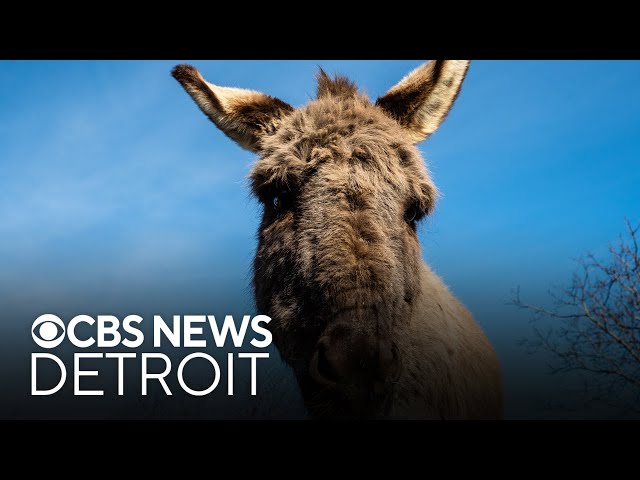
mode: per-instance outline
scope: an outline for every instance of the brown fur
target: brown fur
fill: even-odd
[[[247,121],[240,109],[222,109],[214,87],[192,81],[201,77],[193,67],[178,66],[173,73],[209,117],[232,138],[247,137],[246,125],[255,122],[248,146],[261,153],[250,176],[253,192],[265,204],[254,265],[254,287],[258,310],[274,318],[270,324],[277,347],[296,374],[308,408],[313,416],[390,416],[404,418],[499,418],[502,406],[500,371],[495,353],[472,316],[422,260],[414,222],[406,217],[428,215],[434,207],[438,194],[415,143],[431,133],[445,117],[460,88],[468,64],[460,62],[432,62],[412,72],[374,105],[343,77],[329,78],[322,70],[318,75],[318,98],[293,112],[272,101],[277,128],[263,129],[264,119]],[[282,211],[272,207],[273,198],[284,189],[290,192],[291,207]],[[253,99],[262,105],[265,99],[252,92]],[[239,93],[246,107],[247,94]]]

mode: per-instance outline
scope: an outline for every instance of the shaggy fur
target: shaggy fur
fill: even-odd
[[[228,136],[261,155],[250,175],[252,190],[264,205],[254,266],[254,288],[258,310],[273,317],[270,327],[281,356],[293,368],[310,413],[315,416],[388,416],[404,418],[499,418],[502,407],[500,372],[496,355],[477,323],[437,276],[423,263],[414,222],[433,210],[438,194],[415,143],[432,133],[446,115],[456,97],[467,70],[468,62],[430,62],[414,71],[374,104],[360,94],[354,84],[342,77],[331,78],[319,71],[317,98],[297,111],[280,101],[256,92],[218,87],[204,81],[192,66],[177,66],[172,73],[202,109]],[[274,208],[274,200],[284,190],[289,200],[287,208]]]

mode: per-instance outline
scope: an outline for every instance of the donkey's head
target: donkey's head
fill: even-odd
[[[414,303],[421,290],[421,257],[415,224],[432,210],[438,194],[415,144],[432,134],[447,115],[459,91],[469,63],[465,61],[435,61],[418,67],[373,104],[343,77],[330,78],[320,70],[316,100],[296,110],[281,100],[253,91],[216,86],[204,80],[195,67],[178,65],[172,73],[204,112],[229,138],[260,155],[250,175],[252,190],[264,206],[254,267],[254,286],[258,310],[274,318],[270,325],[282,357],[294,368],[308,406],[313,414],[375,415],[385,413],[393,385],[402,373],[402,355],[397,345],[411,316]]]

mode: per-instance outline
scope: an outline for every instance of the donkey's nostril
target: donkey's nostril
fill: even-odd
[[[319,343],[317,351],[317,373],[326,380],[333,382],[338,382],[339,376],[336,370],[330,362],[327,357],[327,353],[325,345],[323,343]]]

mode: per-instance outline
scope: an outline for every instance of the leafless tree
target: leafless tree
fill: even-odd
[[[626,220],[627,232],[620,237],[619,243],[609,245],[609,258],[604,262],[589,254],[577,260],[579,267],[568,288],[561,288],[551,292],[554,301],[551,309],[523,303],[517,290],[513,304],[533,313],[534,336],[522,342],[531,351],[547,350],[555,360],[551,367],[552,373],[569,372],[582,372],[588,401],[605,403],[630,412],[640,413],[640,256],[638,246],[638,232],[640,225],[633,228],[630,222]]]

